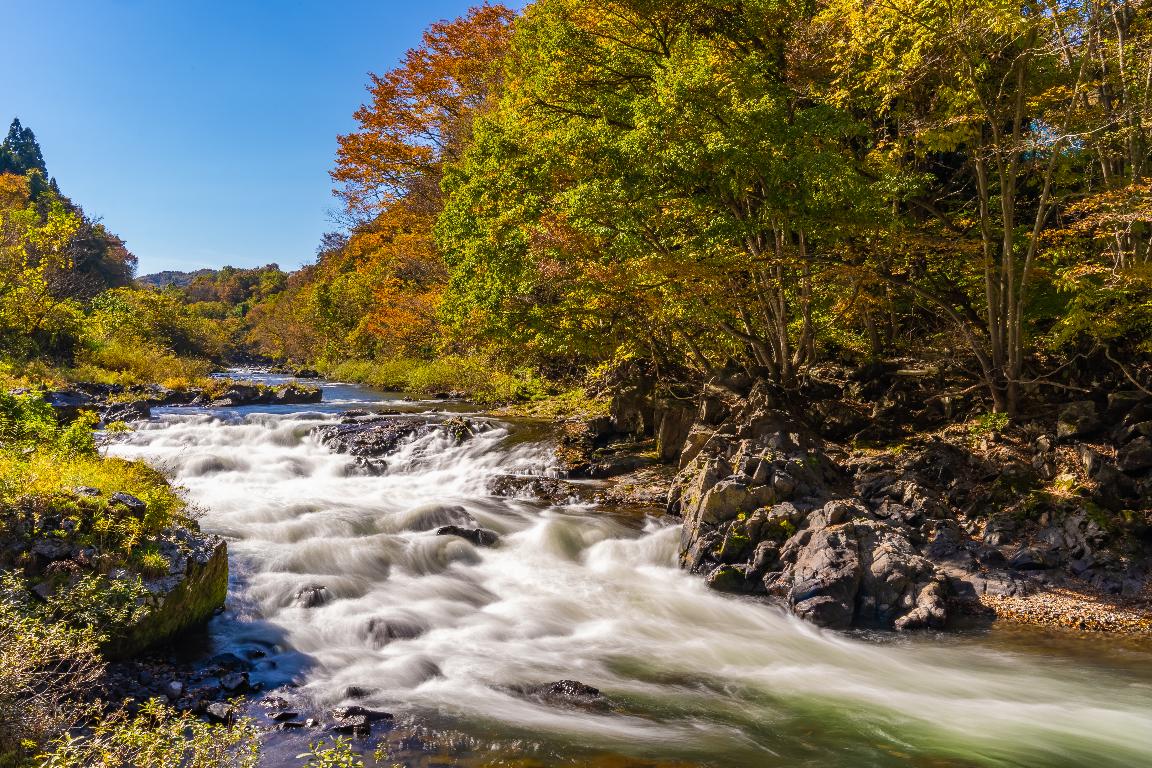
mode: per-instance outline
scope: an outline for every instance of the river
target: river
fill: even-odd
[[[675,566],[679,528],[659,514],[623,514],[589,504],[558,505],[489,496],[485,482],[497,473],[546,473],[551,462],[548,444],[531,425],[504,422],[458,446],[434,434],[402,446],[379,477],[357,473],[350,458],[329,452],[310,432],[350,408],[436,411],[443,403],[419,403],[345,384],[325,383],[325,404],[219,410],[165,408],[108,449],[112,454],[144,459],[168,472],[202,514],[201,527],[229,539],[232,575],[228,609],[209,626],[213,649],[260,657],[253,677],[270,689],[280,686],[319,710],[351,701],[397,714],[397,725],[376,735],[404,765],[803,766],[1152,766],[1152,647],[1140,642],[1011,628],[903,635],[823,632],[759,601],[717,594]],[[525,686],[572,678],[601,689],[612,704],[604,710],[561,707],[523,695]],[[479,549],[456,537],[434,535],[438,525],[472,521],[501,534],[499,547]],[[301,765],[294,756],[314,733],[270,740],[267,765]],[[324,604],[304,607],[298,593],[324,586]]]

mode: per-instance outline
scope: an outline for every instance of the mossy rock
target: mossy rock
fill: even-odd
[[[206,623],[225,602],[228,586],[228,563],[226,542],[221,537],[204,535],[183,528],[178,534],[178,544],[169,544],[173,566],[168,575],[144,582],[152,596],[148,612],[129,629],[109,639],[102,649],[108,658],[121,659],[135,656],[150,648],[172,640],[184,633]]]

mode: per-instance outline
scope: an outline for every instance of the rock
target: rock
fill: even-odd
[[[182,682],[173,680],[165,684],[164,689],[164,693],[170,701],[174,702],[181,698],[184,692],[184,685]]]
[[[358,717],[364,717],[370,722],[393,719],[393,715],[387,712],[375,710],[371,710],[358,705],[350,705],[332,710],[331,715],[335,718]]]
[[[363,715],[347,715],[349,716],[335,718],[334,723],[330,726],[330,730],[334,732],[358,735],[366,735],[370,733],[371,727],[369,719]]]
[[[327,602],[329,598],[328,591],[326,587],[322,585],[307,585],[298,590],[294,597],[294,601],[299,607],[306,608],[312,608],[320,606]]]
[[[1059,412],[1057,427],[1057,438],[1064,440],[1089,436],[1099,431],[1103,426],[1098,416],[1095,404],[1090,401],[1078,401],[1067,405]]]
[[[598,689],[574,680],[567,679],[545,684],[530,686],[522,690],[524,694],[548,704],[562,706],[569,706],[590,709],[606,709],[610,707],[610,701]]]
[[[352,699],[362,699],[366,698],[372,694],[374,690],[361,686],[353,685],[345,687],[343,694],[345,698]]]
[[[820,626],[837,629],[846,629],[852,626],[855,615],[855,603],[862,576],[862,572],[854,529],[850,524],[818,530],[798,555],[793,571],[791,588],[787,595],[788,603],[796,615]]]
[[[249,677],[247,672],[232,672],[221,677],[220,683],[222,689],[229,693],[241,693],[248,690],[250,687]]]
[[[422,416],[397,416],[366,422],[360,422],[319,427],[316,432],[321,442],[331,450],[363,458],[374,458],[392,454],[406,441],[423,437],[438,432],[451,436],[454,442],[459,443],[487,429],[485,424],[460,418],[437,422]]]
[[[462,538],[479,547],[488,547],[495,546],[499,541],[499,535],[491,530],[480,528],[470,529],[455,525],[450,525],[437,528],[436,535],[445,536],[450,535]]]
[[[290,384],[273,387],[272,401],[277,404],[311,404],[321,402],[323,397],[322,389],[318,387],[313,387]]]
[[[296,712],[283,710],[272,713],[269,717],[274,721],[281,722],[295,720],[300,714]],[[298,725],[302,726],[303,722]]]
[[[172,563],[168,574],[144,581],[144,585],[151,595],[147,612],[136,624],[110,638],[101,648],[112,659],[127,658],[153,646],[169,640],[192,628],[204,624],[225,601],[228,585],[227,545],[222,538],[176,527],[168,532]]]
[[[121,492],[117,492],[110,497],[109,502],[122,507],[135,517],[142,517],[145,513],[147,509],[147,504],[142,500],[129,494]]]
[[[236,715],[236,711],[234,707],[224,702],[213,702],[206,705],[205,712],[209,719],[217,723],[228,724],[232,723],[235,719]]]
[[[130,422],[147,420],[151,418],[151,406],[145,399],[127,402],[111,404],[101,409],[99,426],[103,427],[115,422]]]
[[[228,652],[224,652],[211,657],[207,662],[207,666],[233,671],[239,670],[246,671],[251,667],[250,663],[234,653]]]
[[[987,520],[983,537],[984,543],[993,546],[1000,546],[1010,542],[1017,527],[1017,522],[1009,515],[993,515]]]
[[[498,474],[491,477],[486,481],[486,490],[494,496],[533,499],[555,504],[564,504],[584,500],[588,493],[587,489],[563,480],[535,475]]]
[[[91,411],[95,409],[95,402],[92,397],[83,392],[75,390],[48,391],[44,395],[44,399],[54,410],[58,420],[62,423],[70,422],[76,419],[82,411]]]
[[[752,585],[748,584],[747,576],[744,570],[738,566],[732,565],[721,565],[712,570],[706,577],[706,582],[710,588],[722,592],[740,593],[752,591]]]
[[[54,538],[48,538],[35,541],[29,551],[35,561],[37,570],[42,570],[48,564],[71,557],[74,547],[70,542]]]
[[[1117,454],[1117,466],[1122,472],[1133,474],[1152,468],[1152,442],[1146,437],[1139,437],[1121,448]]]
[[[680,454],[695,419],[695,408],[686,407],[682,402],[661,399],[657,404],[655,417],[657,422],[656,434],[657,452],[661,460],[667,462],[677,458]]]
[[[1047,554],[1038,548],[1030,547],[1026,547],[1019,550],[1011,556],[1009,563],[1010,567],[1016,570],[1044,570],[1054,566]]]

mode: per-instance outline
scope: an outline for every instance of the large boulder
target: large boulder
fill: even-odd
[[[167,532],[157,548],[169,563],[168,573],[143,581],[149,594],[147,610],[143,617],[127,630],[108,641],[103,649],[110,658],[127,658],[172,639],[189,630],[205,623],[224,604],[228,586],[228,563],[226,542],[218,536],[202,534],[187,528],[176,528]]]

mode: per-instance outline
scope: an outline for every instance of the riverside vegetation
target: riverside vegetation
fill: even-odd
[[[423,395],[463,393],[480,402],[564,417],[560,454],[571,476],[622,476],[617,494],[661,502],[683,521],[680,562],[719,590],[770,598],[823,627],[941,628],[963,612],[1146,633],[1152,514],[1152,189],[1149,185],[1152,19],[1144,2],[963,2],[535,0],[519,13],[492,3],[434,25],[397,66],[373,77],[354,132],[341,137],[334,178],[345,207],[345,231],[324,236],[314,264],[289,274],[275,266],[134,277],[135,260],[123,242],[60,191],[30,130],[15,120],[0,150],[0,536],[4,539],[0,637],[0,760],[13,765],[246,765],[256,761],[251,723],[205,724],[156,703],[133,711],[91,705],[107,650],[151,611],[145,584],[203,557],[208,597],[185,618],[194,623],[222,600],[210,542],[163,476],[143,464],[102,457],[91,436],[97,418],[114,431],[155,405],[303,401],[314,395],[298,384],[276,392],[208,376],[227,362],[256,362]],[[313,748],[314,765],[356,764],[343,742]]]

